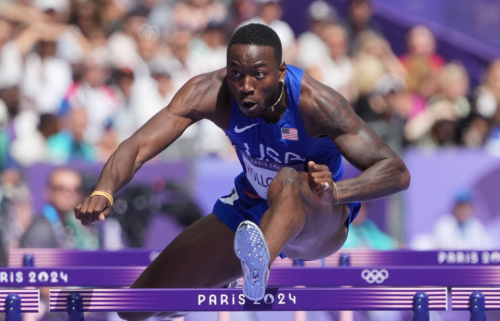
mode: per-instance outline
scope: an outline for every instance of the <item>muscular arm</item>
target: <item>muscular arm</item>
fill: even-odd
[[[311,95],[306,95],[307,115],[305,123],[313,123],[317,125],[315,135],[328,135],[335,144],[341,153],[348,161],[362,172],[358,177],[337,182],[338,196],[341,203],[357,201],[364,201],[379,198],[407,189],[410,181],[410,175],[404,163],[398,155],[388,147],[386,143],[363,121],[359,118],[346,100],[334,90],[319,83],[311,81],[310,89]]]
[[[96,190],[106,192],[112,195],[129,182],[144,163],[155,156],[171,144],[192,124],[202,118],[212,118],[217,108],[219,95],[221,97],[220,82],[215,79],[217,75],[213,73],[199,76],[192,79],[178,92],[169,105],[158,113],[128,139],[121,144],[108,160],[100,176]],[[83,224],[103,219],[109,213],[110,207],[106,198],[99,196],[95,196],[87,199],[77,206],[75,212],[76,217],[81,220]]]

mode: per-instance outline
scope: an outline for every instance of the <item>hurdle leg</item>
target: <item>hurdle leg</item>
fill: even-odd
[[[428,297],[426,293],[422,291],[418,291],[414,296],[413,301],[413,321],[430,321],[429,308],[429,301]]]
[[[67,303],[68,321],[84,321],[83,304],[83,300],[80,294],[78,293],[72,293],[68,296],[67,301]]]
[[[5,306],[5,313],[6,315],[5,320],[8,321],[21,321],[21,302],[19,295],[15,293],[11,293],[6,297]]]
[[[487,321],[487,319],[485,310],[485,298],[483,294],[479,291],[475,291],[470,295],[469,302],[470,320],[473,321]]]

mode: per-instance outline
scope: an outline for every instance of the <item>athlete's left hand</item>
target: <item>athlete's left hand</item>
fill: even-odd
[[[310,188],[318,197],[321,202],[325,205],[329,205],[333,203],[333,176],[328,167],[329,166],[317,164],[312,161],[308,161],[308,183]]]

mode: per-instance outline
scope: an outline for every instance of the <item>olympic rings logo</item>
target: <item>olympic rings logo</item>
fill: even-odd
[[[385,269],[381,269],[380,271],[376,269],[371,270],[367,269],[364,269],[361,273],[362,278],[368,282],[369,284],[376,283],[381,283],[389,277],[389,272]]]

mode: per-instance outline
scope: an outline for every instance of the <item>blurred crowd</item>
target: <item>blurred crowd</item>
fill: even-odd
[[[13,0],[2,4],[0,11],[0,169],[46,162],[61,164],[71,161],[104,162],[123,140],[127,138],[153,115],[168,104],[177,90],[190,78],[225,66],[226,45],[232,32],[241,25],[253,22],[267,24],[277,32],[282,42],[285,62],[301,67],[318,80],[342,93],[360,116],[399,154],[408,146],[433,147],[463,146],[471,148],[485,147],[500,155],[500,60],[492,61],[479,88],[470,88],[468,75],[464,67],[457,61],[446,62],[436,51],[436,42],[432,32],[424,26],[416,26],[407,33],[407,52],[399,57],[395,56],[380,27],[373,18],[373,4],[368,0],[350,0],[347,17],[339,17],[334,7],[323,1],[313,1],[306,12],[310,30],[297,36],[287,23],[281,20],[285,3],[278,0]],[[233,157],[234,151],[222,132],[207,120],[196,124],[185,132],[178,142],[161,155],[159,159],[188,158],[215,154],[221,157]]]
[[[471,89],[467,72],[459,61],[447,61],[436,52],[436,41],[431,30],[424,26],[416,26],[407,32],[407,53],[396,57],[381,28],[373,18],[375,8],[370,0],[349,0],[347,16],[341,17],[333,6],[322,0],[312,1],[306,13],[309,30],[299,35],[282,19],[285,0],[12,0],[0,2],[0,165],[3,199],[0,211],[15,212],[16,220],[3,230],[4,245],[19,246],[20,238],[32,223],[30,214],[29,193],[18,169],[40,162],[61,165],[71,162],[104,163],[118,145],[169,103],[178,89],[190,78],[225,66],[228,38],[239,26],[249,23],[263,23],[273,28],[282,40],[284,61],[302,68],[315,78],[343,94],[358,114],[399,154],[409,145],[424,148],[453,147],[483,148],[500,155],[500,60],[491,61],[479,87]],[[207,121],[201,121],[186,130],[179,140],[158,156],[156,160],[189,159],[209,155],[233,159],[234,150],[223,132]],[[72,188],[59,187],[61,193],[71,194]]]

